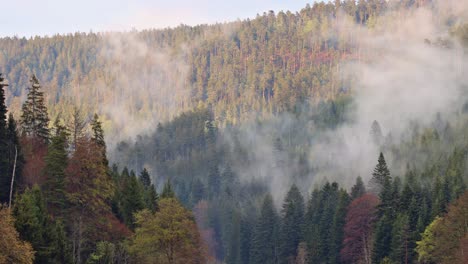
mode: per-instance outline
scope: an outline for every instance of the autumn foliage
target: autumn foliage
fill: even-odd
[[[1,205],[0,206],[0,264],[7,264],[11,263],[24,264],[32,264],[34,259],[34,252],[31,245],[27,242],[21,241],[19,235],[14,226],[14,219],[11,214],[10,209],[5,206]]]
[[[372,226],[375,219],[376,219],[375,212],[376,207],[379,203],[379,199],[373,194],[366,194],[356,199],[349,205],[346,217],[346,223],[344,229],[344,246],[340,252],[342,261],[346,263],[371,263],[372,241]]]

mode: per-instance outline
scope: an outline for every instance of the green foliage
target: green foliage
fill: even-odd
[[[14,214],[16,219],[15,224],[16,228],[20,234],[21,238],[30,242],[36,252],[35,257],[35,263],[63,263],[69,261],[69,246],[61,222],[56,222],[52,221],[48,214],[42,192],[36,184],[32,189],[28,189],[21,195],[17,199],[14,209]]]
[[[174,198],[163,198],[160,202],[160,211],[152,213],[148,210],[144,210],[139,212],[135,215],[137,228],[128,245],[128,250],[138,263],[163,263],[174,264],[191,263],[196,264],[204,262],[205,257],[197,227],[190,212],[186,209]]]
[[[65,128],[60,123],[59,118],[55,122],[55,134],[51,137],[51,141],[49,145],[48,152],[45,158],[46,166],[43,173],[46,175],[46,181],[45,190],[47,197],[47,202],[50,208],[56,213],[62,214],[66,206],[65,171],[67,167],[68,155],[67,149],[68,145],[68,133]]]
[[[272,197],[268,194],[264,199],[258,219],[257,219],[253,233],[249,263],[255,264],[268,263],[278,263],[278,217],[274,207]]]
[[[169,180],[164,184],[163,190],[161,194],[161,198],[163,199],[168,198],[175,198],[175,194],[172,188],[172,186]]]
[[[41,87],[38,80],[34,74],[30,79],[31,85],[26,100],[23,104],[22,109],[21,122],[22,130],[27,136],[40,139],[47,142],[49,138],[49,130],[48,126],[49,120],[46,104],[44,100],[44,94],[40,89]]]
[[[10,186],[12,173],[9,169],[9,151],[8,128],[6,119],[7,109],[5,103],[5,92],[4,87],[8,85],[5,83],[1,73],[0,74],[0,203],[7,203],[9,200]]]
[[[390,172],[386,164],[386,162],[383,153],[381,152],[378,159],[378,163],[375,168],[372,174],[372,177],[369,183],[370,189],[370,191],[374,193],[374,194],[378,194],[384,189],[384,185],[386,181],[390,181]]]
[[[280,244],[279,250],[280,254],[280,263],[290,263],[295,257],[299,243],[302,241],[302,235],[304,216],[304,200],[299,190],[296,185],[292,185],[285,198],[282,209],[282,213],[281,226],[279,238]]]

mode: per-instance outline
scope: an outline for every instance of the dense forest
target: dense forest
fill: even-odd
[[[184,26],[161,30],[75,34],[29,38],[7,37],[0,40],[0,121],[0,263],[226,263],[230,264],[381,263],[468,263],[468,249],[468,96],[467,55],[468,45],[467,6],[456,1],[412,0],[388,1],[382,0],[338,1],[308,5],[298,12],[267,12],[252,19],[212,25]]]

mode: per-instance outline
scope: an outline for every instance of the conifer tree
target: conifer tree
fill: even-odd
[[[377,195],[380,193],[386,180],[390,178],[390,172],[387,166],[383,153],[381,152],[378,159],[378,163],[375,168],[372,174],[372,177],[369,183],[370,188],[371,192]]]
[[[278,263],[278,232],[277,228],[278,224],[278,218],[274,208],[273,201],[271,195],[267,195],[264,199],[261,209],[259,217],[257,220],[253,234],[250,256],[250,263],[253,264],[273,263]]]
[[[65,171],[67,167],[68,154],[67,151],[68,143],[67,145],[68,133],[65,127],[60,122],[59,116],[54,123],[55,127],[55,132],[51,139],[47,154],[45,158],[46,164],[44,171],[46,178],[46,183],[44,186],[47,197],[47,203],[52,212],[62,213],[66,203],[65,186]]]
[[[379,146],[382,144],[383,140],[383,136],[381,128],[379,123],[375,120],[374,120],[372,124],[370,132],[371,138],[374,144],[378,146]]]
[[[36,184],[32,189],[28,189],[22,194],[18,198],[14,208],[14,213],[16,220],[15,225],[22,239],[30,242],[36,252],[36,258],[35,263],[67,263],[71,260],[68,259],[68,243],[61,223],[54,223],[48,215],[43,195],[39,187]]]
[[[107,157],[107,150],[105,141],[104,136],[104,132],[102,128],[102,124],[97,114],[95,114],[91,122],[92,133],[92,137],[91,137],[93,141],[100,149],[104,165],[107,167],[109,164]]]
[[[126,225],[132,228],[134,227],[134,216],[133,218],[134,213],[141,210],[145,208],[145,203],[143,195],[144,190],[141,187],[133,172],[125,181],[124,187],[122,191],[122,195],[123,201],[122,199],[123,218]]]
[[[23,133],[27,136],[39,139],[43,141],[43,142],[47,142],[49,135],[49,129],[48,127],[49,119],[46,106],[45,105],[44,97],[43,93],[40,89],[41,87],[38,80],[34,74],[30,80],[31,86],[28,93],[26,101],[23,104],[22,109],[21,124]]]
[[[168,179],[163,188],[161,195],[161,199],[168,198],[175,198],[175,194],[173,190],[172,185]]]
[[[143,168],[142,173],[141,171],[139,179],[143,186],[146,188],[150,187],[151,183],[151,181],[149,173],[146,168]]]
[[[351,192],[351,199],[353,199],[353,200],[360,197],[366,193],[366,191],[365,186],[361,177],[359,175],[356,180],[356,182],[354,186],[352,187]]]
[[[284,201],[282,209],[282,217],[280,235],[280,263],[290,263],[295,257],[298,246],[302,238],[302,233],[304,217],[304,200],[302,195],[299,190],[295,184],[293,184],[287,194]]]

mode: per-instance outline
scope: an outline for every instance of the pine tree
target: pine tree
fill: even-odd
[[[163,188],[163,190],[161,194],[161,199],[168,198],[175,198],[175,194],[173,190],[172,186],[169,180],[170,179],[168,179]]]
[[[46,176],[46,183],[44,186],[47,197],[47,203],[52,212],[58,213],[62,213],[66,203],[65,186],[65,171],[67,167],[68,155],[67,151],[68,143],[67,145],[68,133],[65,127],[61,125],[58,117],[55,122],[55,132],[51,139],[47,155],[45,156],[46,166],[44,172]]]
[[[351,199],[353,199],[353,200],[360,197],[366,193],[366,191],[365,186],[361,177],[359,175],[356,180],[356,182],[354,186],[352,187],[351,192]]]
[[[45,105],[43,92],[39,90],[41,87],[38,80],[34,74],[30,80],[31,86],[28,93],[26,101],[23,104],[22,109],[21,124],[23,133],[27,136],[39,139],[43,141],[43,142],[47,142],[49,137],[49,127],[48,129],[49,118],[47,113],[47,109]]]
[[[9,199],[10,187],[11,181],[12,171],[9,170],[8,149],[8,130],[6,118],[7,109],[5,103],[5,94],[4,87],[8,86],[4,81],[1,73],[0,75],[0,203],[7,203]]]
[[[379,123],[375,120],[374,120],[371,127],[370,133],[372,141],[375,145],[379,146],[382,144],[383,140],[383,136],[381,128]]]
[[[333,217],[331,233],[330,250],[328,261],[330,263],[340,263],[340,252],[342,248],[344,233],[343,231],[346,221],[347,208],[351,200],[350,197],[346,191],[342,189],[339,195],[339,201],[335,212]]]
[[[297,249],[299,244],[302,239],[302,233],[304,217],[304,200],[302,195],[296,185],[292,185],[290,189],[287,194],[283,204],[282,213],[282,217],[280,235],[280,263],[290,263],[295,257]]]
[[[372,177],[369,183],[370,189],[372,193],[376,194],[376,195],[380,193],[386,180],[390,178],[390,172],[388,168],[387,167],[385,159],[383,153],[381,152],[378,159],[378,163],[375,168],[372,174]]]
[[[131,175],[126,179],[124,179],[125,183],[124,182],[124,187],[122,191],[122,206],[124,223],[128,226],[132,228],[134,227],[134,213],[141,210],[145,208],[145,203],[143,195],[144,190],[143,190],[135,176],[132,172]]]
[[[139,179],[143,186],[146,188],[150,187],[151,183],[151,181],[149,173],[146,168],[143,168],[142,173],[141,171]]]
[[[91,122],[92,133],[92,137],[91,137],[93,141],[100,149],[104,165],[107,167],[109,164],[106,153],[107,153],[105,140],[104,137],[104,132],[102,128],[102,124],[97,114],[95,114]]]
[[[155,212],[159,210],[159,196],[157,192],[156,191],[156,187],[152,184],[151,184],[148,189],[145,198],[146,208],[153,212]]]
[[[272,263],[270,264],[278,263],[278,251],[277,232],[278,218],[274,207],[273,202],[271,195],[267,195],[264,200],[261,209],[259,217],[257,220],[253,234],[250,256],[250,263],[255,264]]]
[[[22,239],[30,242],[36,252],[36,256],[35,263],[64,263],[69,262],[68,255],[68,244],[61,223],[56,223],[51,220],[47,212],[44,198],[39,187],[36,184],[32,189],[28,189],[21,195],[18,198],[14,208],[14,213],[16,220],[15,225]]]

